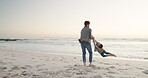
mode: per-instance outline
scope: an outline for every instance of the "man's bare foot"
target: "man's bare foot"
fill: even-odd
[[[89,66],[91,66],[93,64],[90,62]]]
[[[86,66],[86,62],[84,62],[84,66]]]

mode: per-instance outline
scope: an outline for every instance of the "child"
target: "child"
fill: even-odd
[[[101,55],[103,57],[112,56],[116,57],[116,55],[110,53],[105,51],[103,48],[103,45],[95,40],[93,40],[94,45],[95,47],[95,51],[98,51]]]

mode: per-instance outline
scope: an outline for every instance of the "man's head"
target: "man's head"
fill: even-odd
[[[89,21],[85,21],[84,24],[85,26],[89,27],[90,23]]]

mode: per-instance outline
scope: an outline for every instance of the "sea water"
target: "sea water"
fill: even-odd
[[[22,40],[12,41],[0,41],[0,47],[6,47],[11,49],[24,51],[33,52],[51,53],[55,53],[72,54],[77,54],[81,55],[82,51],[81,50],[80,42],[79,44],[78,39],[80,38],[76,37],[44,37],[40,38],[23,38]],[[147,60],[148,58],[148,39],[146,38],[97,38],[96,40],[103,44],[104,46],[103,48],[108,52],[115,54],[118,57],[128,58],[145,59]],[[97,52],[92,53],[96,56],[101,57]],[[93,43],[91,43],[92,47],[93,52],[94,51],[94,47]]]

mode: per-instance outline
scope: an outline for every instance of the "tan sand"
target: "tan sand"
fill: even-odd
[[[46,54],[40,53],[35,53],[25,52],[10,50],[4,48],[0,48],[0,78],[148,78],[148,61],[146,60],[139,60],[112,58],[102,58],[95,56],[93,62],[94,65],[92,66],[83,66],[81,56],[72,55],[64,54],[56,54],[50,53]]]

